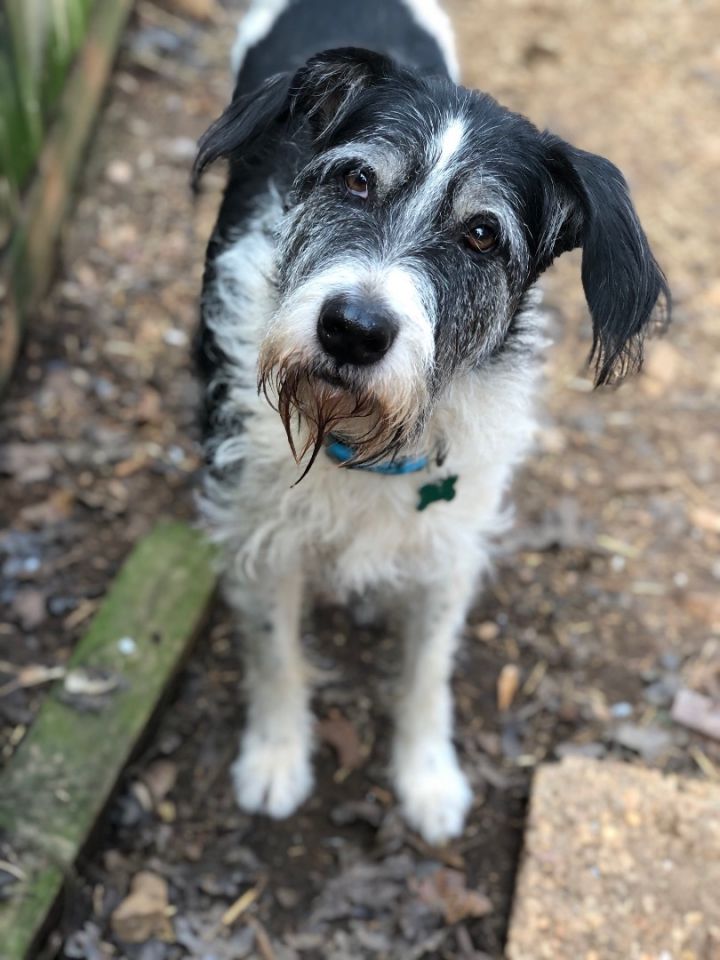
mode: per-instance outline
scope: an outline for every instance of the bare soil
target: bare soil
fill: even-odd
[[[220,605],[147,747],[127,775],[92,847],[76,873],[50,946],[66,958],[160,960],[179,958],[497,958],[502,954],[532,770],[540,761],[579,752],[709,778],[720,777],[720,744],[673,726],[668,709],[679,685],[720,696],[720,436],[720,282],[716,268],[720,241],[720,8],[710,0],[580,3],[573,0],[454,0],[449,6],[457,25],[466,80],[583,147],[606,154],[626,172],[649,236],[675,293],[675,320],[668,338],[650,344],[646,373],[617,391],[593,393],[583,363],[590,342],[576,254],[552,270],[545,288],[554,344],[549,352],[545,419],[538,450],[516,483],[517,527],[499,549],[496,572],[472,613],[457,671],[458,743],[478,796],[464,837],[445,851],[428,850],[398,819],[386,777],[387,717],[398,650],[383,630],[354,624],[345,610],[320,609],[306,628],[308,649],[319,670],[317,713],[324,718],[316,794],[298,815],[281,824],[243,816],[233,805],[227,776],[242,719],[241,672],[232,624]],[[142,0],[127,36],[63,243],[57,281],[34,323],[0,423],[2,489],[0,667],[0,750],[7,761],[31,723],[54,667],[62,667],[130,546],[163,515],[192,516],[191,494],[198,465],[194,416],[196,396],[188,361],[206,239],[216,212],[222,172],[211,173],[205,195],[194,205],[187,187],[194,140],[224,104],[229,90],[227,59],[234,13],[218,8],[213,21],[201,24]],[[140,869],[165,879],[172,914],[165,938],[129,945],[114,932],[110,918]],[[498,710],[497,683],[504,668],[505,687],[518,683],[509,709]],[[350,771],[339,764],[338,746],[360,758]],[[246,893],[234,923],[224,913]]]

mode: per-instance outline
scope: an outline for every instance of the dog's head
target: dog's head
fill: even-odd
[[[513,343],[527,290],[560,253],[582,246],[582,279],[593,323],[592,359],[599,385],[618,378],[641,362],[643,335],[659,297],[668,302],[668,289],[633,208],[624,176],[607,159],[579,150],[504,108],[487,95],[462,88],[445,79],[423,77],[377,54],[349,47],[317,55],[293,76],[275,76],[251,97],[237,98],[201,140],[196,173],[221,155],[240,165],[280,134],[293,136],[300,144],[296,174],[278,234],[278,309],[267,330],[260,358],[259,384],[276,399],[291,442],[294,413],[305,426],[303,452],[316,451],[329,431],[338,430],[354,444],[358,461],[369,462],[389,455],[417,435],[434,402],[455,375],[490,362]]]

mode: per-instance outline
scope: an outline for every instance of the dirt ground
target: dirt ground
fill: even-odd
[[[593,394],[583,365],[588,333],[576,254],[565,257],[545,283],[555,345],[549,351],[545,418],[538,451],[516,481],[517,529],[500,545],[496,572],[472,614],[457,673],[458,743],[477,794],[464,838],[443,851],[429,850],[398,820],[385,772],[387,716],[398,652],[391,636],[353,623],[345,610],[321,609],[306,627],[307,644],[318,671],[318,789],[299,814],[282,824],[246,817],[233,806],[227,775],[242,717],[241,671],[231,623],[219,605],[146,749],[126,775],[92,849],[80,865],[51,944],[63,958],[329,960],[501,957],[532,770],[539,762],[576,752],[720,779],[720,745],[671,724],[668,707],[680,685],[720,697],[720,323],[720,122],[720,7],[711,0],[582,3],[578,0],[454,0],[449,6],[457,26],[466,80],[583,147],[610,156],[627,174],[644,224],[675,295],[675,318],[668,338],[650,344],[646,373],[618,390]],[[0,533],[0,750],[7,761],[31,723],[53,669],[63,665],[131,545],[163,515],[192,516],[191,492],[198,463],[188,343],[196,318],[204,246],[216,209],[222,171],[212,172],[203,198],[193,207],[186,185],[195,139],[227,99],[231,13],[221,10],[210,24],[175,18],[149,0],[139,0],[85,170],[74,217],[65,232],[57,281],[34,324],[0,423],[3,529]],[[140,869],[164,878],[172,910],[164,937],[128,945],[111,928],[110,917]],[[509,709],[498,710],[497,685],[502,671],[504,688],[518,684]],[[225,912],[244,895],[235,922]]]

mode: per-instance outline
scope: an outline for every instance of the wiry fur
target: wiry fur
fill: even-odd
[[[241,67],[234,101],[201,141],[196,173],[221,155],[230,159],[230,176],[220,217],[208,251],[197,359],[205,381],[206,473],[202,512],[211,535],[223,548],[226,598],[240,612],[248,658],[248,723],[234,775],[240,805],[278,816],[291,812],[311,789],[311,719],[299,635],[301,596],[318,587],[346,596],[373,588],[407,610],[405,665],[397,709],[392,776],[408,819],[432,842],[459,833],[471,797],[453,749],[449,680],[456,641],[479,577],[488,564],[489,542],[507,523],[502,501],[514,468],[527,453],[534,430],[535,388],[543,336],[534,283],[563,251],[583,246],[583,279],[593,319],[593,350],[599,383],[637,361],[655,300],[667,290],[630,202],[623,176],[606,160],[581,152],[482,95],[455,86],[448,44],[434,1],[366,0],[386,21],[386,54],[345,47],[296,63],[305,41],[289,46],[290,13],[302,31],[303,10],[317,14],[329,0],[297,0],[276,4],[248,23],[250,43],[235,48]],[[322,346],[317,327],[325,304],[341,295],[390,318],[397,333],[388,350],[369,366],[341,362]],[[330,434],[337,434],[354,448],[353,467],[426,454],[426,471],[389,477],[336,465],[322,450]],[[456,497],[419,511],[419,486],[456,475]],[[493,228],[498,244],[485,254],[469,249],[465,238],[478,222]],[[369,197],[360,200],[344,187],[348,171],[366,171]],[[247,91],[262,66],[272,74],[257,91]],[[349,9],[335,3],[330,37]]]

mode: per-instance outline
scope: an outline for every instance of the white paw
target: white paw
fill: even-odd
[[[262,813],[277,819],[285,818],[294,812],[310,793],[313,785],[313,776],[310,758],[310,746],[308,737],[296,733],[282,739],[267,739],[248,731],[243,740],[240,754],[231,769],[236,799],[242,809],[250,813]]]
[[[430,844],[439,845],[462,833],[466,815],[472,803],[472,791],[458,764],[454,749],[446,740],[438,743],[423,743],[408,747],[399,746],[395,752],[395,785],[406,821]]]

